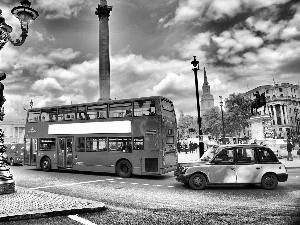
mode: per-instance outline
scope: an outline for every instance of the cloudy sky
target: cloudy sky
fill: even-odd
[[[203,83],[203,67],[206,68],[208,79],[215,101],[215,105],[219,105],[219,96],[227,97],[232,93],[242,93],[261,85],[273,84],[273,77],[276,83],[286,82],[298,85],[300,80],[300,4],[297,0],[152,0],[108,0],[108,6],[114,6],[109,18],[110,34],[111,86],[111,98],[115,99],[159,95],[166,96],[174,102],[177,113],[181,110],[186,114],[196,115],[196,107],[195,86],[191,63],[195,55],[200,63],[199,80],[200,91]],[[0,53],[0,71],[7,73],[7,78],[4,82],[6,99],[5,106],[6,116],[25,116],[24,107],[28,109],[31,98],[35,107],[97,101],[99,94],[98,62],[99,20],[94,11],[101,0],[31,0],[32,6],[41,15],[30,24],[29,35],[25,43],[20,48],[7,43]],[[14,41],[20,34],[19,21],[9,12],[12,8],[20,4],[18,0],[1,0],[0,5],[7,23],[14,28],[12,35]]]

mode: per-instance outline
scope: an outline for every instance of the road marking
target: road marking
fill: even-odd
[[[95,180],[97,181],[92,181],[80,182],[76,183],[62,184],[47,186],[40,187],[30,188],[31,189],[42,189],[54,187],[60,187],[67,186],[76,185],[85,184],[98,182],[101,181],[105,181],[103,180]]]
[[[38,189],[43,189],[57,187],[69,186],[76,185],[86,184],[100,182],[104,182],[104,181],[112,183],[116,182],[118,182],[113,179],[107,179],[103,180],[99,180],[89,181],[73,183],[61,184],[40,187],[30,188],[28,188],[33,190]],[[131,184],[136,185],[140,185],[149,186],[150,184],[130,183]],[[158,185],[151,185],[157,187],[161,187],[165,185],[156,184]],[[122,181],[118,181],[119,183],[124,184],[128,182]],[[176,186],[166,186],[169,188],[173,188]],[[122,179],[124,178],[119,178]],[[119,179],[118,177],[117,179]]]
[[[69,215],[68,217],[71,219],[76,221],[82,224],[87,225],[98,225],[86,219],[80,217],[76,215]]]
[[[122,178],[116,178],[119,179],[124,179]]]

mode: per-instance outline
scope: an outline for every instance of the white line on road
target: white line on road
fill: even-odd
[[[128,183],[126,182],[119,182],[122,183]]]
[[[150,184],[142,184],[146,186]]]
[[[76,221],[85,225],[98,225],[90,221],[80,217],[76,215],[69,215],[68,217],[71,219]]]
[[[80,182],[76,183],[62,184],[55,185],[49,186],[40,187],[30,188],[31,189],[42,189],[54,187],[70,186],[73,185],[85,184],[98,182],[101,181],[105,181],[103,180],[94,180],[96,181],[92,181]]]
[[[130,183],[135,185],[139,183]]]
[[[166,186],[170,188],[172,187],[176,187],[174,186]]]

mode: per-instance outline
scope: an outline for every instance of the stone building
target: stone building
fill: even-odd
[[[25,128],[26,119],[20,118],[5,118],[4,121],[1,122],[1,128],[4,132],[4,143],[22,143],[24,142]]]
[[[214,107],[214,98],[212,94],[210,92],[210,85],[209,85],[207,77],[205,67],[204,70],[204,82],[202,88],[202,93],[203,93],[201,97],[201,103],[200,116],[202,116],[209,110],[213,107]]]
[[[245,93],[249,97],[254,100],[256,96],[252,95],[258,90],[260,94],[265,93],[266,99],[266,107],[265,114],[271,115],[272,121],[272,125],[275,137],[278,138],[287,138],[287,137],[295,134],[296,128],[296,119],[299,118],[300,108],[300,92],[299,85],[297,85],[286,83],[279,84],[269,85],[260,86]],[[259,110],[263,116],[263,106]]]

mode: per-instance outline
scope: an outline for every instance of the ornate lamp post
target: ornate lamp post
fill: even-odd
[[[196,92],[197,106],[198,117],[197,121],[199,130],[199,156],[201,157],[204,153],[204,145],[202,137],[203,133],[202,134],[201,124],[200,109],[199,98],[198,81],[197,75],[197,71],[200,70],[199,67],[199,61],[196,60],[196,56],[192,56],[194,57],[194,60],[190,63],[194,66],[193,67],[192,71],[194,71],[195,79]]]
[[[220,97],[220,105],[221,109],[222,121],[222,143],[225,144],[224,141],[225,143],[225,137],[224,124],[223,109],[222,110],[223,105],[222,96],[218,96]]]
[[[26,38],[28,35],[28,26],[31,20],[35,20],[38,16],[38,12],[31,8],[30,7],[31,3],[27,0],[21,0],[21,6],[14,7],[11,11],[12,14],[19,19],[21,27],[22,32],[20,36],[22,40],[18,39],[14,42],[9,34],[12,32],[12,27],[5,23],[5,19],[2,16],[2,11],[0,8],[0,51],[9,40],[14,46],[20,46],[24,43]],[[15,182],[8,166],[8,161],[6,153],[6,147],[4,144],[4,132],[0,128],[0,194],[6,194],[15,192]],[[3,93],[4,89],[4,85],[0,82],[0,118],[3,122],[4,113],[4,109],[3,105],[6,100]],[[6,77],[6,73],[0,73],[0,81],[4,80]]]
[[[31,8],[30,7],[31,3],[27,0],[22,0],[21,2],[21,6],[14,7],[11,11],[11,12],[15,17],[19,19],[21,26],[22,32],[20,36],[21,40],[17,39],[16,41],[13,41],[10,35],[12,31],[12,27],[5,23],[5,19],[2,16],[2,11],[0,8],[0,51],[9,40],[14,46],[19,46],[23,44],[25,40],[28,35],[28,26],[31,20],[35,20],[39,15],[37,11]]]

